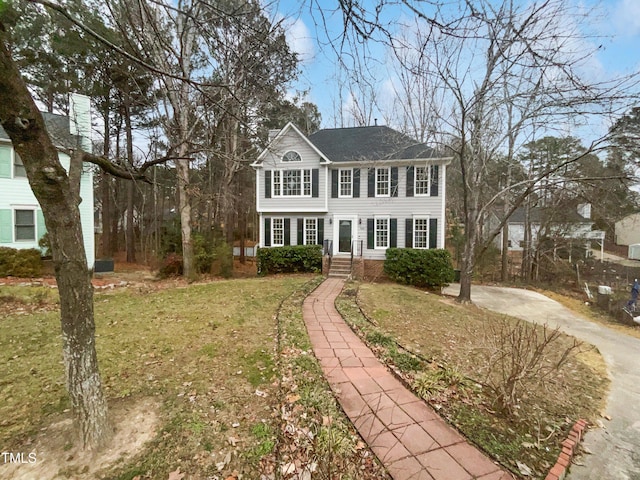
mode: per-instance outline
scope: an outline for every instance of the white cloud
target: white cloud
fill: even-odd
[[[292,50],[298,54],[298,58],[302,63],[306,63],[312,61],[315,55],[315,48],[314,41],[308,28],[302,20],[298,18],[291,23],[285,22],[285,28],[287,43]]]
[[[613,18],[614,22],[617,27],[617,32],[622,35],[630,37],[640,34],[640,2],[637,0],[620,0],[615,7]]]

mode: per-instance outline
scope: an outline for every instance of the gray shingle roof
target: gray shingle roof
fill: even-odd
[[[323,129],[307,137],[328,159],[334,162],[363,161],[438,158],[443,157],[432,148],[386,126],[369,126],[362,127]]]
[[[72,135],[70,133],[70,122],[69,117],[62,115],[54,114],[46,112],[42,112],[43,117],[47,130],[53,141],[54,145],[62,147],[72,148],[77,147],[79,140],[78,136]],[[0,124],[0,140],[10,140],[8,135]]]

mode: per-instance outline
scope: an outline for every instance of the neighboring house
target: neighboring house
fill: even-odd
[[[38,241],[46,232],[42,211],[30,187],[22,160],[15,151],[7,134],[0,125],[0,246],[19,249],[26,248],[39,248]],[[72,95],[70,103],[71,117],[47,113],[43,113],[46,127],[55,145],[60,148],[77,148],[78,145],[87,150],[91,148],[90,133],[90,105],[89,98],[81,95]],[[81,176],[80,193],[81,200],[80,211],[84,241],[88,265],[91,270],[95,263],[93,213],[94,208],[93,185],[92,173],[89,167],[85,167]],[[59,158],[64,168],[68,170],[70,161],[68,154],[59,152]]]
[[[529,214],[529,222],[531,226],[531,237],[534,243],[541,233],[552,237],[581,240],[598,239],[603,232],[592,230],[594,222],[590,219],[591,213],[591,204],[579,204],[577,210],[563,212],[550,219],[548,209],[537,207],[531,208]],[[508,251],[520,251],[524,250],[525,232],[525,208],[521,207],[515,210],[508,221]],[[501,245],[501,234],[494,241],[499,248]],[[497,221],[497,217],[490,224]]]
[[[271,137],[271,142],[252,165],[256,170],[257,211],[260,217],[259,247],[310,244],[322,244],[331,255],[352,255],[371,260],[383,260],[388,247],[444,248],[445,177],[450,158],[439,155],[435,150],[385,126],[356,127],[321,130],[307,137],[290,123]]]
[[[640,243],[640,213],[634,213],[627,216],[615,223],[615,244],[627,246]]]

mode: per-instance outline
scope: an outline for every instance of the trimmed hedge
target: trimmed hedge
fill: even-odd
[[[0,277],[10,276],[31,278],[40,276],[42,272],[41,252],[37,249],[17,249],[6,247],[0,247]]]
[[[308,272],[319,273],[322,269],[322,245],[298,245],[296,246],[290,246],[263,248],[259,249],[257,255],[257,266],[259,275],[264,275],[280,273],[293,273]]]
[[[447,250],[440,249],[387,248],[384,265],[384,272],[393,280],[399,283],[420,287],[426,287],[433,288],[445,286],[454,280],[454,271],[451,256]]]

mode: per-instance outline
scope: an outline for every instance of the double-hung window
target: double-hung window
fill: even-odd
[[[374,246],[377,250],[379,248],[381,249],[389,247],[389,218],[375,218],[375,230],[374,234],[375,242]]]
[[[413,244],[414,248],[419,249],[427,249],[429,246],[429,218],[414,218],[413,233]]]
[[[430,169],[427,165],[422,167],[415,167],[415,195],[429,196],[430,192],[430,180],[429,175]]]
[[[35,218],[35,210],[15,210],[15,241],[29,240],[33,241],[36,239]]]
[[[352,169],[339,169],[339,198],[348,198],[352,197]]]
[[[18,153],[14,150],[14,177],[27,177],[26,171],[22,160]]]
[[[272,246],[284,246],[284,218],[272,218],[271,231],[272,236],[271,241]]]
[[[272,186],[273,196],[311,196],[312,192],[311,169],[291,169],[289,170],[274,170],[272,174]]]
[[[304,241],[305,245],[313,245],[317,243],[317,218],[306,218],[304,221]]]
[[[387,166],[387,168],[376,168],[376,196],[381,197],[390,197],[390,187],[391,179],[390,170]]]

